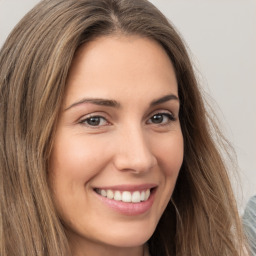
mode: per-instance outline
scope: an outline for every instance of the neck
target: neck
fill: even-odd
[[[93,247],[94,248],[88,248],[88,247],[85,249],[84,250],[80,248],[78,249],[72,250],[72,255],[75,256],[87,256],[91,255],[96,256],[131,256],[129,255],[138,256],[148,256],[148,254],[144,251],[143,247],[133,248],[110,248],[102,247],[98,246],[97,248]]]
[[[131,256],[129,255],[138,256],[150,256],[147,244],[138,245],[132,246],[126,245],[128,246],[117,246],[109,244],[104,243],[97,240],[91,239],[86,239],[77,234],[72,233],[72,236],[69,231],[68,233],[67,231],[67,235],[71,251],[71,255],[74,256],[92,256],[90,255],[97,256]]]
[[[97,243],[97,245],[95,244],[90,243],[82,244],[78,242],[74,243],[71,244],[71,251],[73,256],[92,256],[90,255],[97,256],[131,256],[129,255],[138,256],[149,256],[147,246],[143,245],[134,247],[117,247],[109,245]]]

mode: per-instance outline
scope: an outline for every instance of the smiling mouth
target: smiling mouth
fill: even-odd
[[[107,189],[101,189],[97,188],[93,190],[95,191],[95,192],[103,197],[110,199],[114,201],[121,201],[127,203],[137,203],[144,202],[148,200],[152,191],[155,188],[149,189],[147,189],[139,191],[123,191]]]

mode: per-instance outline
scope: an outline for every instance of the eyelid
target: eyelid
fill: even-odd
[[[169,124],[177,120],[177,118],[173,112],[168,110],[157,110],[155,111],[151,114],[150,115],[146,122],[148,124],[156,125],[160,126],[171,125]],[[154,123],[151,121],[150,120],[156,115],[162,115],[168,118],[169,118],[168,122],[162,123]]]
[[[109,122],[108,118],[101,113],[90,113],[92,114],[88,114],[79,119],[78,122],[80,125],[88,127],[94,129],[98,129],[106,126],[111,125],[111,122]],[[105,120],[106,124],[100,125],[96,125],[94,126],[87,123],[85,122],[91,118],[100,118]]]
[[[160,114],[164,114],[162,115],[166,114],[167,115],[171,115],[175,120],[177,117],[173,111],[162,109],[158,109],[160,110],[156,110],[152,112],[149,116],[149,118],[150,118],[155,115]]]

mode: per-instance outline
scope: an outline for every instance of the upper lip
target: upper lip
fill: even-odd
[[[148,184],[144,184],[136,185],[128,184],[118,185],[108,186],[94,187],[94,189],[108,190],[121,191],[132,191],[130,192],[137,191],[141,191],[154,188],[158,186],[157,185],[152,183]]]

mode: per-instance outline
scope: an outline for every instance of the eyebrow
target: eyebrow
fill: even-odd
[[[168,94],[170,95],[166,95],[158,99],[153,101],[154,102],[151,102],[150,106],[153,106],[161,104],[171,100],[175,100],[179,102],[179,98],[177,96],[173,94]]]
[[[90,103],[96,105],[102,106],[113,107],[117,108],[120,107],[120,103],[114,100],[103,99],[99,98],[84,98],[79,101],[72,104],[68,107],[65,110],[65,111],[76,106],[81,105],[86,103]]]
[[[90,103],[95,105],[111,107],[115,108],[119,108],[121,105],[121,104],[114,100],[105,99],[99,98],[86,98],[79,100],[79,101],[72,104],[63,111],[66,111],[76,106],[81,105],[86,103]],[[179,101],[179,99],[176,95],[172,94],[170,94],[162,97],[151,102],[150,105],[151,107],[154,106],[164,103],[168,101],[173,100]]]

